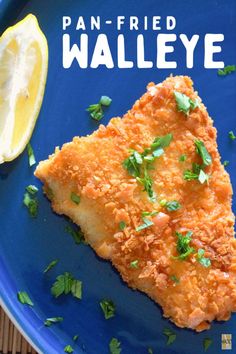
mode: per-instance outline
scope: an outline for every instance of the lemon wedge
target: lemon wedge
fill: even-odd
[[[43,98],[47,75],[48,59],[48,48],[47,41],[39,26],[35,15],[29,14],[21,21],[6,30],[0,38],[0,163],[13,160],[23,151],[30,139],[39,113]]]

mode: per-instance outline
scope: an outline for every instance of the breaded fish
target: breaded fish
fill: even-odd
[[[100,257],[110,260],[130,287],[144,292],[162,307],[164,315],[180,327],[185,327],[200,331],[208,329],[212,320],[229,320],[232,311],[236,311],[236,242],[234,238],[234,216],[231,209],[232,197],[232,189],[229,176],[220,161],[216,140],[216,131],[204,105],[193,88],[191,78],[182,76],[168,77],[162,84],[149,83],[146,92],[122,118],[113,118],[107,126],[100,125],[99,129],[89,136],[83,137],[75,137],[71,143],[65,144],[46,160],[39,163],[35,174],[44,184],[45,191],[52,202],[52,208],[56,213],[68,215],[84,232],[86,240]]]

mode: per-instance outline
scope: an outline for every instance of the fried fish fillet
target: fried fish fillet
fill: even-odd
[[[229,320],[232,311],[236,311],[236,242],[234,238],[234,216],[231,209],[232,189],[229,177],[220,161],[216,140],[216,131],[204,105],[193,89],[191,78],[182,76],[168,77],[162,84],[149,83],[146,92],[122,118],[113,118],[107,126],[100,125],[99,129],[89,136],[83,137],[75,137],[71,143],[65,144],[46,160],[39,163],[35,174],[44,184],[44,189],[52,203],[53,210],[57,213],[67,215],[81,227],[87,241],[100,257],[110,260],[130,287],[143,291],[161,306],[165,316],[179,326],[201,331],[210,327],[210,322],[214,320]],[[173,139],[162,155],[153,162],[153,169],[149,171],[153,181],[153,189],[157,196],[157,201],[151,202],[139,181],[124,168],[123,161],[130,156],[132,149],[141,153],[151,144],[156,137],[164,136],[169,133],[173,134]],[[197,180],[188,181],[183,178],[184,170],[192,170],[192,163],[201,163],[200,156],[196,152],[195,139],[201,140],[210,154],[213,162],[204,169],[210,177],[208,183],[201,183]],[[176,231],[185,235],[188,230],[192,232],[190,245],[195,251],[183,260],[178,259]],[[193,100],[198,99],[200,104],[187,115],[178,110],[174,94],[175,90],[184,94]],[[139,232],[136,228],[143,224],[142,211],[149,212],[155,211],[160,212],[148,217],[152,224]],[[168,211],[162,200],[179,202],[182,207],[175,211]],[[205,250],[204,257],[211,261],[211,265],[205,266],[198,261],[196,252],[200,249]],[[71,198],[71,192],[80,196],[80,203],[75,203]],[[186,161],[178,161],[182,154],[186,155]]]

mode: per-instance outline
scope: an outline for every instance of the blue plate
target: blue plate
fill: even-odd
[[[110,95],[114,101],[106,112],[103,123],[107,123],[111,117],[124,114],[144,92],[147,83],[151,81],[160,82],[170,74],[186,74],[191,76],[218,130],[218,144],[223,160],[230,160],[228,170],[231,174],[232,183],[236,188],[236,177],[233,173],[236,159],[236,143],[229,140],[228,131],[235,129],[236,95],[236,76],[219,77],[216,70],[206,70],[203,66],[203,46],[205,33],[224,33],[225,39],[222,45],[222,54],[215,54],[227,64],[236,64],[236,0],[200,0],[171,0],[167,1],[153,0],[138,1],[79,0],[50,0],[44,1],[33,0],[29,1],[0,1],[0,16],[2,29],[31,13],[36,15],[47,37],[50,51],[49,56],[49,71],[43,106],[32,139],[32,144],[38,161],[44,159],[59,145],[71,140],[73,136],[89,134],[97,128],[97,123],[91,120],[85,110],[88,105],[98,101],[101,95]],[[204,352],[202,343],[205,337],[213,338],[213,343],[207,352],[216,354],[221,352],[221,334],[234,334],[236,326],[236,315],[224,323],[214,323],[209,331],[198,334],[189,330],[180,330],[163,318],[161,309],[145,295],[130,289],[122,282],[119,275],[109,263],[99,259],[88,246],[76,245],[72,239],[65,231],[68,220],[53,213],[48,202],[42,192],[40,182],[33,177],[33,168],[29,167],[26,151],[16,161],[0,166],[0,218],[1,222],[0,241],[1,252],[0,257],[0,292],[4,306],[39,351],[48,354],[63,353],[63,348],[68,344],[74,345],[75,353],[104,354],[109,352],[108,345],[111,338],[116,336],[122,343],[122,354],[146,354],[148,346],[153,348],[154,353],[172,354],[176,353],[197,354]],[[110,19],[114,21],[117,15],[135,15],[140,17],[158,15],[162,16],[171,15],[177,18],[176,34],[185,33],[190,36],[196,33],[201,35],[196,49],[193,69],[186,69],[184,48],[180,41],[176,41],[174,53],[169,54],[169,60],[177,60],[178,68],[173,70],[147,69],[107,69],[102,67],[82,70],[75,61],[70,69],[63,69],[62,64],[62,15],[72,16],[73,27],[68,30],[74,42],[78,41],[79,33],[74,30],[76,18],[82,14],[87,20],[90,15],[100,15],[103,20]],[[77,278],[83,280],[83,300],[79,301],[69,296],[54,300],[50,294],[50,289],[55,277],[65,271],[72,272]],[[40,208],[37,219],[31,219],[22,203],[25,187],[29,184],[35,184],[40,188],[39,197]],[[140,29],[139,33],[144,33],[147,59],[156,61],[156,32]],[[99,307],[99,301],[103,298],[112,298],[117,308],[117,315],[106,322]],[[127,50],[127,59],[135,60],[137,31],[128,31],[125,24],[124,28]],[[107,33],[116,66],[116,43],[117,31],[110,25],[105,25],[102,32]],[[16,296],[18,289],[27,291],[35,304],[32,309],[19,303]],[[177,333],[177,340],[170,346],[166,347],[166,338],[162,333],[164,327],[169,327]],[[64,322],[47,328],[42,324],[46,317],[63,316]],[[42,275],[46,265],[56,257],[61,261],[48,275]],[[89,36],[89,54],[90,58],[98,32],[87,29]],[[72,337],[76,334],[80,335],[77,343],[73,344]]]

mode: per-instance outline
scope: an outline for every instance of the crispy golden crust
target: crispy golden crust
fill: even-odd
[[[75,222],[80,225],[88,242],[100,256],[111,260],[129,286],[145,292],[163,307],[164,317],[169,317],[178,327],[187,327],[200,331],[210,327],[209,323],[214,319],[227,321],[232,311],[236,311],[236,244],[233,231],[234,219],[231,208],[232,189],[228,175],[221,163],[216,142],[216,131],[202,103],[187,117],[177,109],[173,91],[177,90],[194,99],[198,96],[193,90],[191,78],[178,76],[169,78],[159,85],[149,84],[147,92],[139,99],[123,118],[112,118],[107,127],[102,126],[90,136],[80,138],[76,137],[45,161],[41,162],[34,173],[53,193],[52,207],[58,213],[67,215]],[[182,206],[180,210],[173,212],[168,212],[157,203],[152,204],[136,179],[130,176],[122,166],[123,160],[128,156],[130,148],[140,151],[149,146],[156,136],[162,136],[168,133],[173,133],[173,140],[165,152],[155,163],[155,169],[151,172],[154,183],[154,189],[159,199],[178,200]],[[201,184],[197,181],[184,181],[182,172],[191,167],[192,162],[201,163],[200,158],[196,153],[194,142],[196,138],[202,140],[212,156],[213,162],[206,170],[211,176],[208,184]],[[211,259],[212,267],[206,268],[197,262],[194,254],[184,261],[175,260],[171,256],[176,255],[176,240],[175,231],[184,232],[193,230],[192,245],[195,249],[204,248],[206,257]],[[153,218],[154,225],[140,232],[135,230],[138,225],[142,224],[141,211],[160,210],[159,214]],[[78,206],[70,200],[71,191],[81,195],[81,202]],[[129,263],[134,260],[139,260],[138,269],[131,268]],[[125,221],[127,226],[122,232],[119,228],[119,221]],[[187,154],[186,162],[179,162],[180,154]],[[175,275],[181,282],[177,285],[170,277]]]

